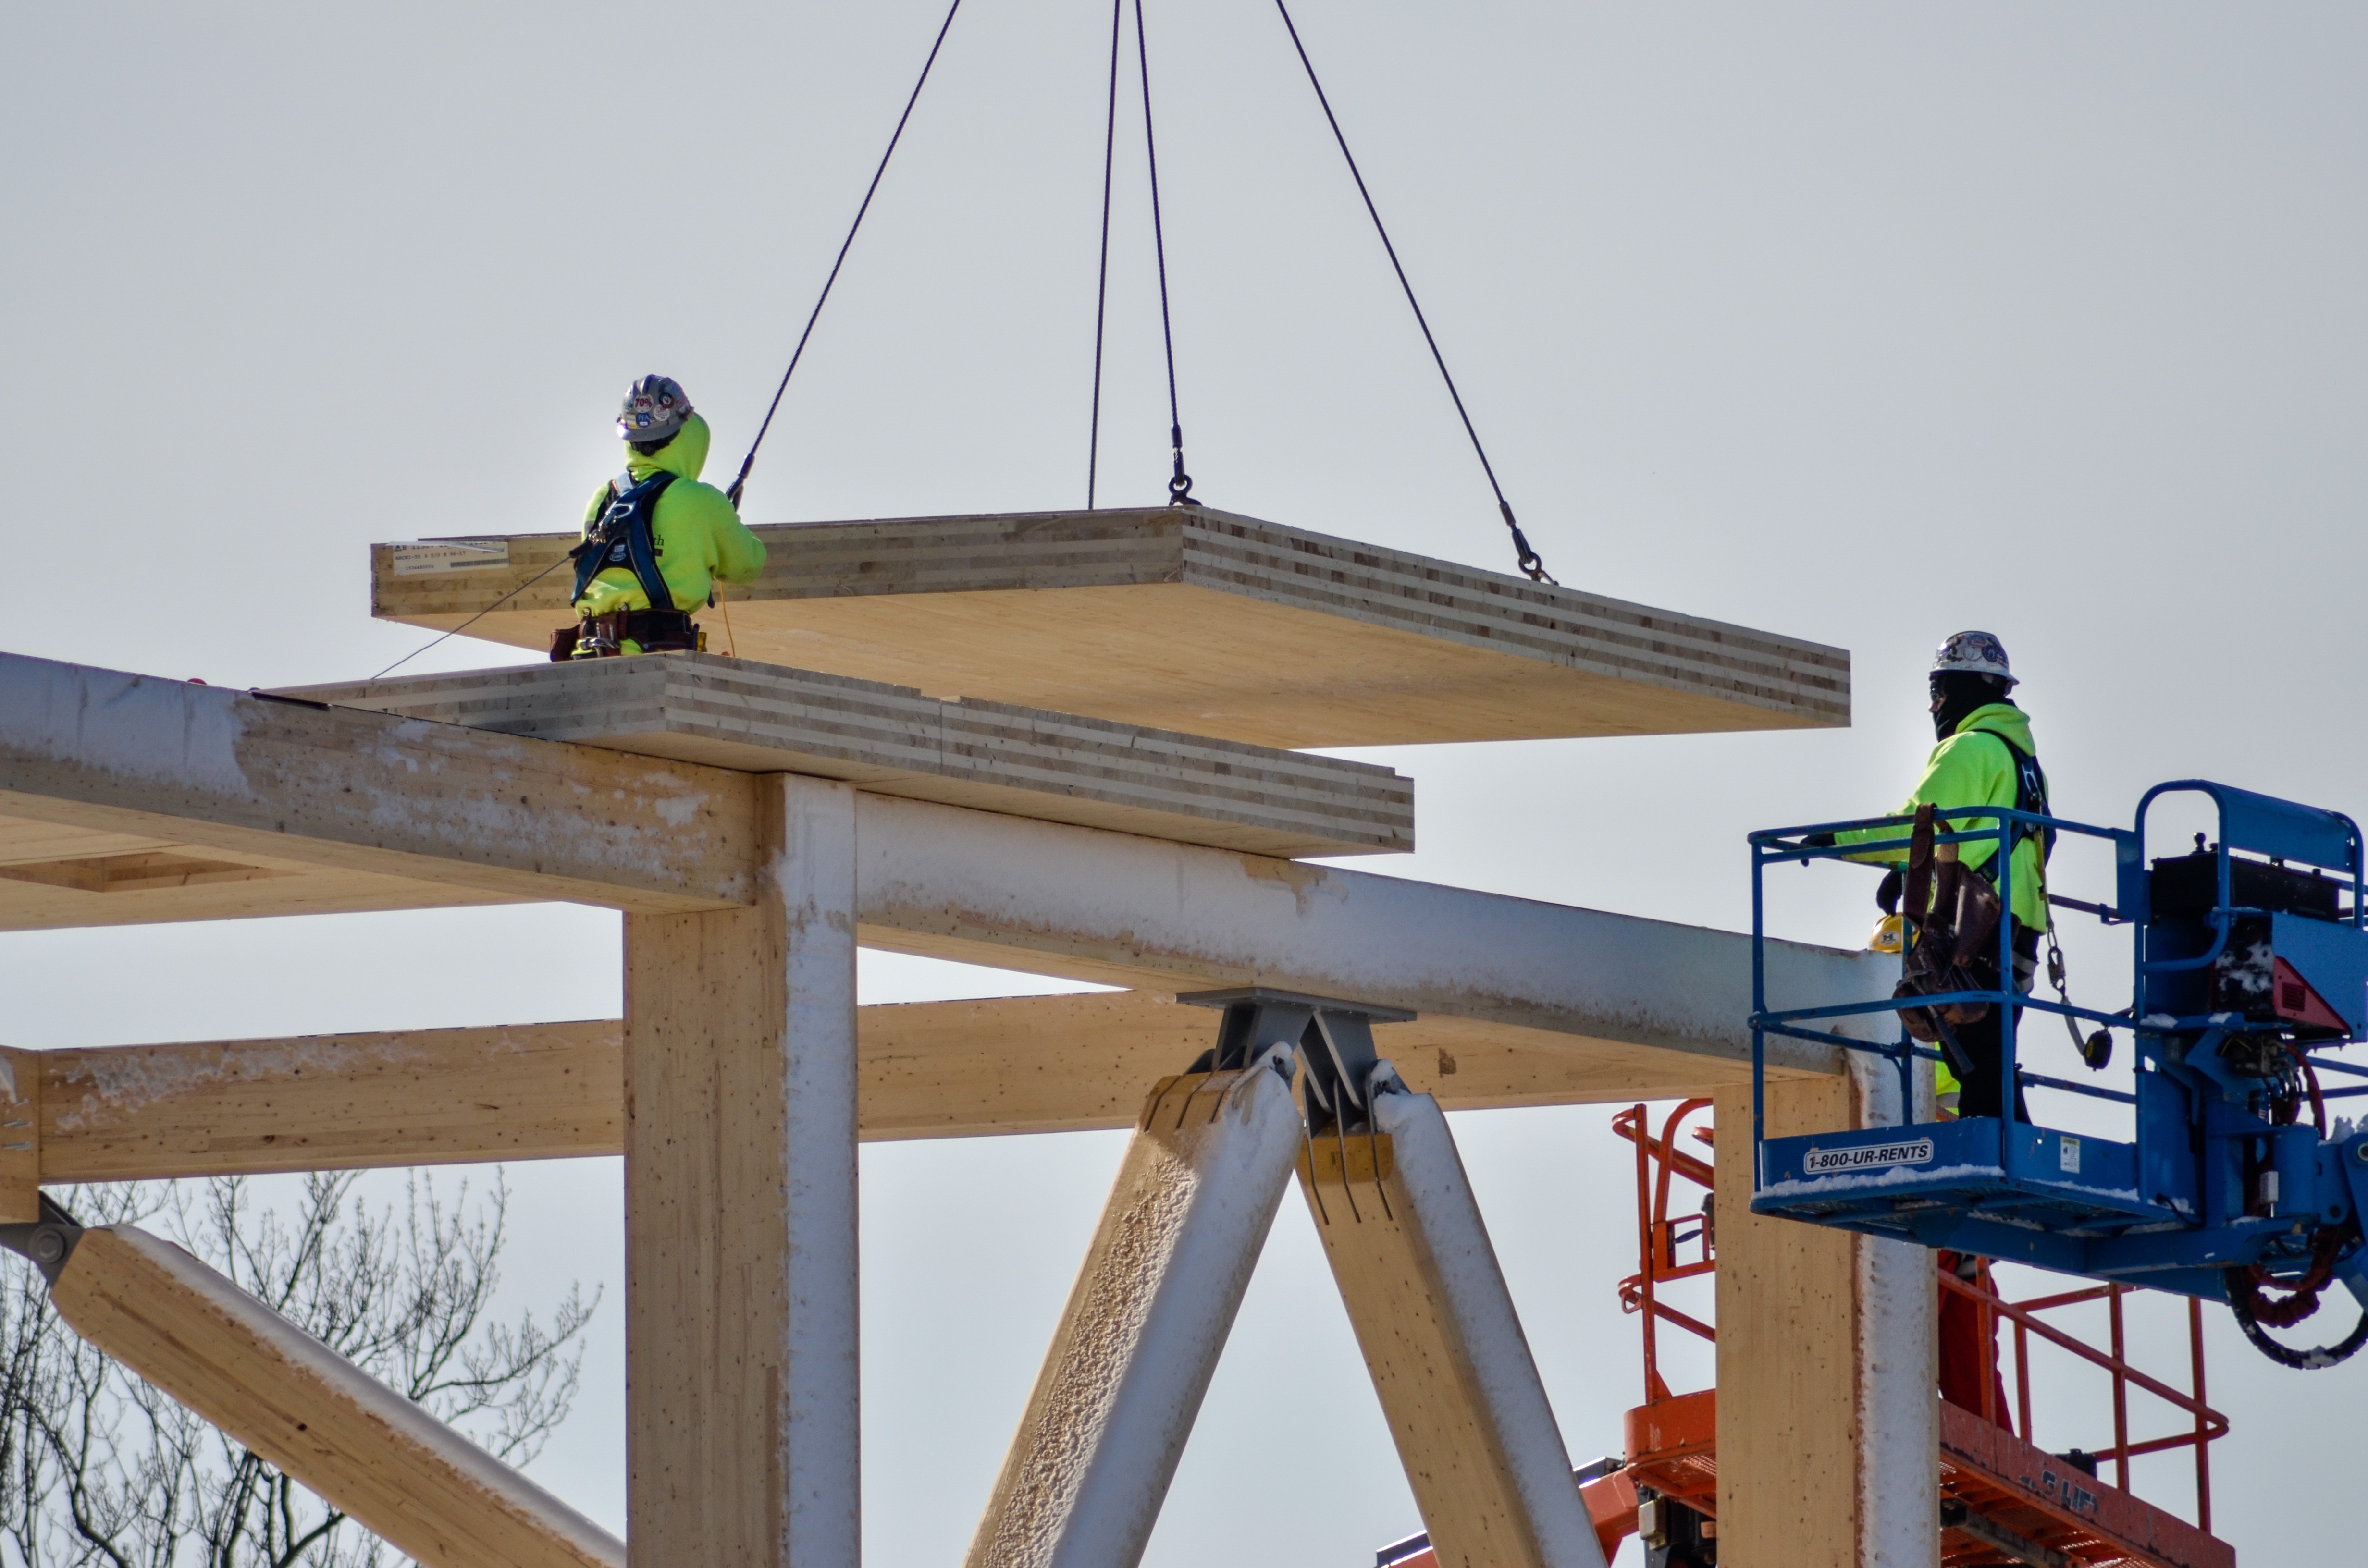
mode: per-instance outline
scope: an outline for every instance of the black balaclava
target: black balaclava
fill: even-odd
[[[1931,672],[1929,687],[1935,703],[1933,712],[1936,738],[1945,740],[1955,733],[1959,724],[1982,706],[2009,701],[2009,687],[2004,678],[1975,671],[1952,670]]]

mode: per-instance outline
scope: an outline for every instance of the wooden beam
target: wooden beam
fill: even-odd
[[[51,1298],[61,1316],[90,1342],[414,1559],[433,1568],[480,1568],[490,1562],[529,1568],[623,1568],[624,1545],[552,1495],[302,1332],[185,1251],[133,1227],[84,1231],[51,1283]]]
[[[1141,1559],[1278,1209],[1304,1131],[1290,1087],[1296,1062],[1289,1047],[1277,1047],[1246,1070],[1167,1076],[1151,1092],[965,1561],[968,1568],[1037,1568],[1048,1564],[1133,1568]]]
[[[738,1568],[860,1568],[853,790],[846,786],[777,775],[763,781],[766,874],[757,903],[746,909],[694,915],[629,915],[625,921],[628,1529],[634,1568],[727,1563]]]
[[[1312,1142],[1300,1159],[1301,1184],[1439,1562],[1467,1568],[1602,1568],[1603,1557],[1533,1361],[1442,1113],[1428,1096],[1385,1093],[1373,1096],[1373,1131]]]
[[[1748,1085],[1715,1092],[1716,1164],[1718,1460],[1721,1560],[1725,1568],[1885,1568],[1939,1562],[1935,1335],[1937,1284],[1925,1249],[1749,1212],[1754,1186],[1751,1093]],[[1884,1122],[1898,1119],[1883,1102],[1889,1070],[1769,1085],[1766,1133],[1785,1136],[1863,1125],[1872,1103]]]
[[[1251,985],[1357,1001],[1488,1026],[1491,1039],[1548,1050],[1576,1038],[1656,1050],[1731,1067],[1748,1062],[1752,949],[1748,937],[1361,872],[1258,858],[863,794],[860,908],[864,945],[1154,991]],[[1774,942],[1767,944],[1768,996],[1778,1006],[1885,994],[1882,956]],[[1770,1039],[1770,1061],[1823,1074],[1839,1071],[1835,1050]]]
[[[868,791],[1284,858],[1402,852],[1413,848],[1413,784],[1386,767],[981,700],[945,699],[876,682],[689,653],[512,667],[364,684],[293,688],[289,695],[416,718],[753,772],[788,772],[854,782]]]
[[[40,1096],[43,1084],[40,1053],[0,1047],[0,1223],[33,1223],[40,1219]]]
[[[624,1151],[622,1020],[600,1020],[14,1052],[23,1090],[39,1097],[40,1176],[52,1184],[610,1155]],[[1218,1013],[1144,992],[864,1006],[858,1014],[860,1134],[867,1141],[1122,1129],[1133,1125],[1143,1092],[1214,1044]],[[1748,1067],[1679,1052],[1531,1032],[1510,1044],[1462,1019],[1421,1019],[1382,1027],[1381,1040],[1410,1086],[1452,1110],[1682,1097],[1748,1079]],[[0,1144],[0,1181],[10,1151]]]
[[[1838,649],[1205,508],[1155,508],[758,527],[769,554],[760,581],[731,589],[730,632],[714,610],[702,616],[712,644],[746,658],[1008,703],[1286,748],[1839,725],[1850,721],[1850,655]],[[438,570],[437,547],[373,546],[373,614],[445,631],[478,616],[469,634],[542,652],[551,629],[568,620],[566,576],[556,572],[494,608],[575,542],[572,535],[522,535],[496,540],[465,570]]]
[[[205,859],[247,866],[288,865],[453,888],[461,903],[497,899],[568,900],[633,911],[664,912],[734,907],[754,896],[755,781],[741,774],[347,710],[336,710],[17,655],[0,654],[0,818],[203,849]],[[63,873],[47,886],[26,881],[28,862],[15,860],[11,892],[45,893],[62,926],[106,905],[97,923],[120,922],[139,901],[181,894],[176,918],[188,918],[190,887],[93,892]],[[275,879],[230,881],[248,913],[265,913]]]
[[[622,1023],[610,1020],[50,1051],[27,1053],[40,1085],[40,1175],[51,1183],[157,1179],[206,1176],[617,1154],[624,1149]]]

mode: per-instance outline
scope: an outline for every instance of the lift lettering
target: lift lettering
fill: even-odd
[[[1929,1163],[1934,1156],[1934,1145],[1930,1139],[1832,1150],[1810,1149],[1804,1159],[1804,1175],[1816,1176]]]

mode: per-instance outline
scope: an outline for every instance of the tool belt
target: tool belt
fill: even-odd
[[[1994,964],[1984,965],[2003,912],[1999,898],[1987,878],[1957,858],[1954,845],[1937,846],[1933,806],[1918,805],[1912,829],[1902,908],[1914,932],[1895,992],[1895,1000],[1995,988]],[[1987,1015],[1990,1005],[1985,1002],[1954,1002],[1934,1008],[1903,1007],[1898,1011],[1909,1037],[1929,1043],[1943,1039],[1945,1026],[1975,1023]]]
[[[549,655],[553,663],[577,658],[617,656],[624,653],[623,643],[631,640],[645,653],[704,650],[704,635],[688,612],[677,610],[636,609],[618,611],[585,618],[574,625],[553,629]]]

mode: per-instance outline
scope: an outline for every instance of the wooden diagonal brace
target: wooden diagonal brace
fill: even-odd
[[[84,1231],[53,1273],[51,1297],[62,1317],[89,1341],[428,1568],[623,1568],[624,1543],[322,1344],[184,1250],[131,1226]]]
[[[1443,1114],[1431,1096],[1383,1092],[1372,1099],[1373,1130],[1313,1142],[1300,1158],[1301,1183],[1441,1568],[1602,1568],[1603,1556]]]
[[[1276,1047],[1247,1069],[1164,1078],[1149,1098],[967,1557],[968,1568],[1130,1568],[1140,1560],[1277,1210],[1303,1133],[1286,1075],[1293,1062],[1288,1047]]]

